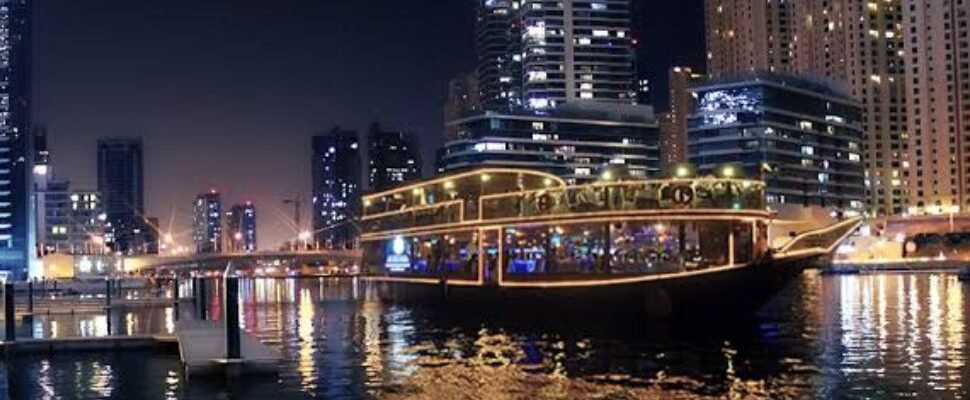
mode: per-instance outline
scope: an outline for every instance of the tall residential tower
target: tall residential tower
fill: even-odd
[[[946,213],[970,210],[970,49],[970,2],[962,0],[904,0],[902,6],[902,29],[905,34],[905,55],[907,64],[905,78],[907,96],[909,145],[907,153],[908,169],[909,208],[912,213]]]
[[[226,225],[227,247],[230,252],[253,252],[257,250],[256,231],[256,209],[252,202],[247,202],[240,204],[233,205],[226,214]]]
[[[368,133],[368,164],[369,190],[374,191],[382,191],[407,181],[414,180],[421,177],[422,166],[418,151],[412,135],[401,131],[385,131],[376,123],[372,123]]]
[[[336,127],[326,134],[312,137],[313,154],[312,158],[313,226],[315,244],[326,248],[343,247],[354,247],[359,232],[356,225],[361,210],[360,204],[362,168],[361,147],[357,132]]]
[[[516,1],[480,0],[478,10],[477,36],[479,64],[479,84],[485,108],[494,111],[519,108],[544,109],[579,100],[590,100],[631,104],[636,102],[634,39],[632,33],[630,0],[522,0]]]
[[[5,0],[0,3],[0,57],[3,61],[0,65],[0,121],[0,176],[0,270],[10,273],[12,278],[23,279],[27,277],[30,255],[34,253],[34,230],[32,226],[34,219],[31,215],[31,154],[30,115],[32,51],[31,46],[31,0]]]
[[[196,254],[213,253],[219,253],[223,251],[222,213],[221,197],[215,189],[197,196],[193,207],[194,211],[193,222],[193,240]]]
[[[903,16],[904,12],[946,15],[956,18],[957,11],[940,10],[941,5],[950,2],[942,0],[706,0],[705,17],[707,30],[708,72],[717,78],[755,71],[770,71],[796,73],[808,77],[825,77],[844,85],[852,97],[860,102],[863,110],[864,154],[866,173],[866,196],[869,212],[875,215],[902,214],[910,206],[922,204],[949,203],[938,197],[952,192],[949,186],[939,188],[937,196],[926,185],[921,196],[918,183],[906,176],[913,152],[909,151],[911,129],[907,129],[907,63],[924,56],[930,47],[940,52],[949,45],[946,32],[936,35],[937,45],[929,47],[916,44],[921,29],[927,34],[939,30],[953,30],[956,22],[931,21]],[[937,71],[945,71],[945,54],[936,53]],[[923,80],[916,78],[917,85],[926,85],[932,79],[925,75]],[[906,52],[912,53],[912,60],[906,60]],[[913,46],[911,52],[903,46]],[[948,160],[944,155],[939,162]],[[916,93],[928,94],[925,90]]]
[[[141,138],[123,137],[98,139],[98,190],[102,195],[103,210],[106,215],[106,242],[113,251],[125,253],[138,253],[137,237],[144,226],[144,157],[143,144]]]

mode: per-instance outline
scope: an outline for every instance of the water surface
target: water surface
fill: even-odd
[[[947,275],[893,275],[821,276],[809,271],[780,294],[755,317],[670,324],[640,321],[625,315],[611,315],[612,323],[593,323],[581,318],[561,320],[506,319],[471,313],[448,314],[377,301],[376,287],[349,279],[257,280],[243,283],[241,314],[245,329],[266,343],[281,350],[285,359],[278,376],[246,379],[228,383],[184,378],[176,356],[152,352],[22,356],[0,363],[0,392],[19,399],[132,398],[171,399],[428,398],[508,399],[525,398],[843,398],[967,398],[970,370],[966,365],[966,327],[968,286]],[[174,321],[170,307],[122,312],[112,316],[112,333],[124,334],[171,331]],[[37,335],[96,335],[107,330],[106,316],[57,316],[37,320],[30,330]],[[214,316],[221,312],[217,294],[209,308]]]

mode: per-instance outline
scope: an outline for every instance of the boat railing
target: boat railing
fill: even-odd
[[[399,210],[364,216],[360,219],[364,232],[376,232],[414,227],[458,223],[464,220],[464,200],[453,200],[430,205],[405,208]]]
[[[559,187],[486,195],[475,198],[460,198],[436,203],[413,206],[402,206],[398,209],[367,215],[361,218],[362,230],[369,233],[471,222],[487,222],[514,219],[522,219],[596,213],[630,212],[654,210],[690,210],[763,211],[765,207],[763,182],[759,181],[731,179],[701,178],[693,179],[646,180],[587,184],[575,186]]]
[[[685,209],[765,210],[763,183],[759,181],[728,179],[675,179],[667,180],[635,181],[591,184],[576,186],[544,189],[482,196],[479,211],[479,219],[484,221],[497,219],[550,216],[569,214],[644,210]]]
[[[778,250],[777,255],[791,255],[810,252],[828,253],[832,251],[861,225],[864,219],[858,217],[845,220],[829,226],[815,230],[805,232],[797,236]]]

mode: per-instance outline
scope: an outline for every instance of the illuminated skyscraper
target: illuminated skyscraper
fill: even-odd
[[[485,109],[496,111],[523,106],[532,109],[544,109],[579,100],[589,100],[631,104],[636,102],[634,39],[632,33],[630,0],[519,0],[513,1],[481,0],[479,5],[478,28],[479,84]]]
[[[521,38],[518,19],[519,0],[475,0],[479,3],[477,8],[476,37],[476,50],[478,55],[477,76],[482,105],[489,110],[505,110],[521,106]]]
[[[252,202],[245,202],[247,203],[233,205],[226,214],[226,224],[227,248],[232,252],[253,252],[257,250],[256,231],[256,209]]]
[[[697,96],[697,110],[689,119],[689,161],[696,166],[700,175],[719,173],[718,168],[733,164],[745,171],[719,174],[725,176],[743,176],[766,179],[768,203],[776,210],[794,205],[800,207],[820,207],[826,210],[863,211],[865,194],[862,142],[861,106],[848,96],[848,91],[826,81],[810,80],[795,76],[758,72],[727,79],[709,81],[693,89]]]
[[[34,251],[34,219],[31,215],[32,188],[31,177],[31,167],[32,163],[30,129],[31,70],[32,54],[30,33],[31,25],[31,2],[27,0],[0,0],[0,99],[0,151],[3,155],[0,159],[0,271],[9,272],[14,279],[26,279],[30,256]]]
[[[140,228],[143,223],[144,207],[144,156],[142,140],[138,138],[126,137],[115,137],[98,139],[98,190],[102,195],[103,205],[106,216],[106,241],[111,250],[124,253],[139,252],[135,230]]]
[[[962,0],[903,0],[902,5],[902,30],[904,34],[906,65],[905,83],[907,94],[909,144],[906,163],[901,169],[907,176],[909,195],[909,211],[913,214],[967,212],[970,208],[970,51],[970,2]]]
[[[791,72],[794,64],[792,16],[792,0],[705,0],[705,24],[707,43],[707,73],[713,76],[727,76],[752,71]]]
[[[195,247],[196,254],[211,253],[220,253],[223,248],[221,199],[219,193],[212,189],[210,192],[204,193],[197,196],[194,204],[193,233],[193,239]]]
[[[538,169],[561,176],[569,183],[597,180],[609,168],[623,167],[631,176],[642,178],[656,176],[659,171],[658,129],[651,106],[601,103],[573,103],[540,112],[529,110],[505,112],[488,111],[451,122],[458,135],[457,139],[447,142],[438,152],[438,170],[448,172],[485,166],[493,167]]]
[[[481,109],[481,101],[477,75],[473,73],[464,73],[449,82],[447,97],[445,101],[444,108],[445,140],[454,140],[457,136],[457,132],[449,123]]]
[[[368,140],[369,191],[382,191],[407,181],[420,178],[422,168],[418,150],[411,135],[401,131],[385,131],[375,122],[369,129]]]
[[[703,76],[695,73],[688,67],[674,67],[669,72],[669,106],[668,111],[659,117],[660,129],[659,145],[661,160],[661,169],[666,171],[670,165],[687,161],[687,119],[693,110],[694,100],[690,90],[691,86],[702,82]]]
[[[914,206],[917,213],[927,205],[949,206],[958,189],[950,184],[950,174],[956,174],[959,166],[949,167],[950,142],[940,139],[939,157],[933,156],[937,172],[932,175],[939,185],[907,175],[913,157],[926,156],[927,150],[909,151],[911,146],[933,145],[934,140],[909,140],[914,129],[907,129],[908,117],[907,91],[919,97],[936,93],[941,101],[954,96],[939,88],[935,92],[929,88],[909,90],[907,84],[930,85],[934,79],[928,76],[908,80],[905,73],[926,74],[927,68],[918,65],[911,71],[905,66],[909,62],[924,64],[934,61],[937,72],[950,71],[944,49],[951,46],[949,37],[954,38],[960,6],[952,5],[953,10],[944,10],[942,6],[953,2],[943,0],[705,0],[709,75],[723,77],[757,70],[797,73],[807,76],[824,77],[846,84],[851,96],[861,102],[863,114],[867,201],[870,213],[877,215],[899,214]],[[927,39],[939,41],[929,46],[917,43]],[[960,56],[953,48],[949,57]],[[906,52],[912,53],[912,60],[906,60]],[[907,51],[903,46],[912,46],[912,51]],[[914,15],[905,17],[904,10]]]
[[[315,244],[327,248],[355,246],[358,230],[355,224],[360,214],[360,204],[362,168],[361,147],[357,132],[334,127],[329,133],[313,137],[312,181],[313,195],[313,227]]]

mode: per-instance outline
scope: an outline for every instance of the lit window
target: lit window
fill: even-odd
[[[593,30],[592,33],[594,37],[608,37],[609,35],[609,31],[607,30]]]

